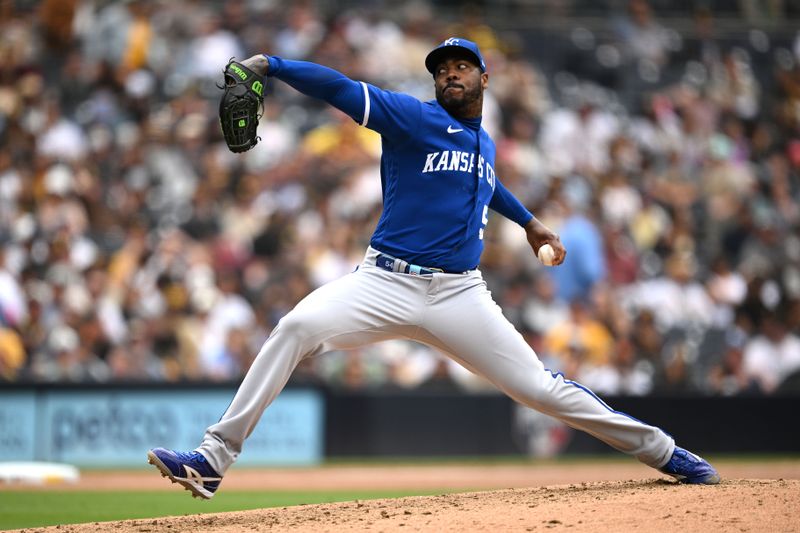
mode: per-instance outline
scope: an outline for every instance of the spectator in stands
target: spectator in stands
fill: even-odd
[[[696,392],[702,386],[698,383],[700,376],[696,376],[692,371],[692,364],[697,358],[696,348],[685,331],[677,330],[666,341],[661,351],[660,358],[660,364],[654,375],[654,392],[665,394],[683,394]]]
[[[0,232],[0,325],[18,326],[26,322],[28,313],[25,293],[10,263],[10,243]]]
[[[672,253],[666,262],[665,275],[641,282],[630,292],[627,304],[635,309],[647,309],[652,312],[661,331],[666,332],[673,329],[684,330],[698,328],[702,329],[710,326],[714,308],[713,303],[702,284],[697,281],[697,260],[690,251]]]
[[[645,360],[638,359],[635,345],[631,338],[622,338],[615,344],[613,364],[619,376],[618,388],[612,393],[619,395],[644,396],[651,392],[653,388],[653,367]]]
[[[679,57],[685,61],[696,61],[704,65],[708,70],[721,61],[722,53],[713,13],[708,6],[701,5],[695,9],[692,16],[693,28],[691,33],[684,41],[683,50]]]
[[[709,388],[715,393],[727,396],[746,393],[755,393],[760,392],[760,387],[756,379],[748,373],[744,365],[744,347],[748,337],[740,330],[732,328],[726,333],[725,344],[722,359],[711,368],[709,375]]]
[[[558,325],[567,321],[570,311],[568,302],[557,298],[554,284],[551,277],[543,273],[536,276],[533,282],[533,290],[523,307],[521,319],[524,330],[528,330],[539,336],[543,336]]]
[[[25,348],[19,335],[12,329],[5,326],[0,323],[0,381],[15,381],[26,363],[26,358]]]
[[[556,325],[545,334],[544,347],[547,353],[562,359],[568,364],[585,364],[597,367],[604,367],[609,365],[613,346],[613,339],[605,325],[593,318],[589,302],[582,299],[577,298],[570,301],[570,314],[566,320]],[[568,375],[577,375],[573,373]]]
[[[548,271],[554,281],[559,299],[566,301],[570,301],[587,298],[595,285],[606,277],[606,267],[602,236],[594,220],[579,208],[574,208],[569,200],[564,198],[555,199],[562,210],[562,222],[557,227],[562,241],[569,250],[569,257],[559,268]]]
[[[744,301],[747,291],[747,285],[743,276],[738,272],[732,270],[725,256],[718,256],[710,264],[710,274],[706,283],[706,287],[708,294],[716,306],[712,322],[718,327],[725,328],[733,323],[735,308]]]
[[[619,20],[616,29],[617,34],[626,54],[634,61],[644,60],[656,65],[663,65],[669,60],[670,44],[669,37],[666,29],[657,22],[648,0],[630,0],[627,6],[627,14]]]
[[[635,315],[631,329],[631,338],[634,349],[636,353],[636,359],[647,363],[650,367],[649,374],[654,374],[659,371],[661,366],[660,353],[664,343],[664,337],[657,327],[654,312],[649,309],[642,309]]]
[[[781,313],[776,310],[765,314],[760,328],[762,333],[756,335],[744,345],[744,371],[746,376],[755,380],[763,393],[771,393],[779,386],[782,381],[800,368],[800,338],[795,334],[787,330],[786,326],[781,320]]]

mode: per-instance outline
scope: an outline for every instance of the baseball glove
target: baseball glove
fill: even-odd
[[[233,152],[238,153],[246,151],[256,145],[259,139],[257,135],[257,128],[263,103],[263,95],[264,85],[263,78],[241,63],[231,60],[223,70],[225,84],[222,88],[224,92],[220,101],[219,111],[220,123],[225,141],[229,149]]]

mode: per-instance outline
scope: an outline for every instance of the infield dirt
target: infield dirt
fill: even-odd
[[[716,486],[685,486],[654,476],[654,471],[636,464],[584,464],[554,465],[339,467],[312,469],[232,471],[221,489],[274,489],[277,482],[285,489],[335,488],[438,487],[445,489],[516,487],[489,491],[275,508],[249,511],[35,528],[26,532],[75,533],[106,531],[117,533],[148,532],[368,532],[470,532],[475,531],[498,532],[554,531],[585,532],[800,532],[800,463],[793,461],[768,463],[717,463],[724,482]],[[78,488],[99,487],[110,488],[109,478],[116,483],[130,481],[118,476],[97,473],[86,476]],[[149,473],[157,482],[151,488],[179,490],[154,473]],[[133,472],[139,486],[146,477],[143,472]]]

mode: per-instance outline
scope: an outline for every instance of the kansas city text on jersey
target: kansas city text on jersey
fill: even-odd
[[[427,154],[425,163],[422,173],[436,172],[441,171],[457,171],[473,173],[476,153],[453,150],[446,150],[441,152],[436,152]],[[491,164],[478,154],[478,166],[477,170],[479,178],[486,177],[488,183],[494,188],[495,172]]]

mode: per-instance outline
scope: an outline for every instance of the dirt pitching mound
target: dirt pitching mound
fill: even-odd
[[[716,486],[687,486],[660,479],[601,482],[420,497],[335,503],[249,511],[111,522],[28,529],[28,532],[84,533],[102,531],[118,533],[161,532],[315,532],[449,532],[494,531],[511,532],[550,531],[588,532],[607,531],[621,532],[662,531],[700,532],[787,532],[800,531],[797,512],[800,499],[800,480],[727,480]]]

